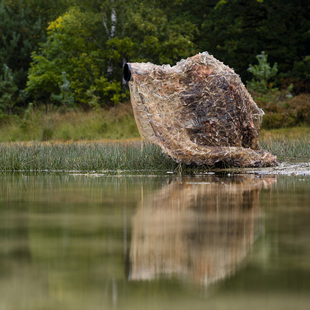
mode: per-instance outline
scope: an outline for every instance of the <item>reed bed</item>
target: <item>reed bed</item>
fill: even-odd
[[[151,171],[160,173],[170,171],[189,173],[203,171],[214,167],[192,165],[188,166],[184,164],[180,165],[175,162],[163,153],[161,149],[157,146],[137,140],[117,140],[119,141],[75,142],[47,142],[7,143],[0,143],[0,171],[5,172],[28,171],[46,171],[50,172],[61,171],[70,171],[87,172],[92,171],[99,172],[103,171],[113,173],[129,171],[132,172]],[[262,148],[276,155],[279,161],[293,162],[300,161],[310,161],[310,135],[297,138],[288,138],[284,136],[274,136],[264,134],[261,139],[260,142]]]
[[[310,139],[307,137],[296,139],[288,139],[285,137],[271,138],[273,137],[265,137],[267,138],[261,139],[260,143],[261,147],[276,155],[279,161],[293,162],[298,161],[303,161],[310,162]]]
[[[158,171],[174,169],[178,165],[163,154],[160,148],[150,144],[146,144],[138,141],[124,143],[118,142],[114,143],[102,142],[59,143],[12,143],[0,144],[0,171],[52,171],[117,171],[129,171],[154,170]]]

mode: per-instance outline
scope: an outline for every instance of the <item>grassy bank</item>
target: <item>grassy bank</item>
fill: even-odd
[[[0,142],[37,141],[66,141],[116,139],[139,137],[132,110],[130,103],[126,103],[107,109],[98,109],[94,111],[84,112],[82,110],[62,112],[50,106],[48,109],[28,109],[22,117],[15,116],[1,121],[0,126]]]
[[[2,172],[9,171],[89,171],[114,171],[114,172],[127,170],[134,171],[148,170],[165,171],[172,169],[176,169],[177,164],[163,154],[159,148],[153,145],[144,143],[140,141],[125,142],[96,142],[58,143],[18,143],[0,144],[0,169]]]
[[[0,142],[43,141],[67,141],[119,139],[136,138],[140,136],[134,118],[132,108],[130,102],[126,102],[106,109],[100,108],[87,112],[80,110],[63,111],[51,106],[42,106],[39,108],[29,108],[20,116],[15,115],[0,119]],[[292,98],[288,98],[281,92],[278,91],[254,97],[266,113],[264,117],[263,128],[267,128],[270,131],[262,131],[262,140],[268,136],[268,132],[272,132],[272,136],[281,139],[284,137],[295,139],[303,138],[307,133],[310,123],[310,95],[300,95]],[[275,130],[271,128],[290,127],[289,129],[281,129]],[[301,124],[308,124],[308,127],[302,127]]]
[[[54,142],[0,143],[0,171],[85,171],[94,171],[98,172],[107,171],[115,172],[122,171],[156,171],[158,172],[177,171],[181,170],[187,172],[200,170],[205,170],[207,167],[188,167],[184,165],[180,166],[163,154],[160,148],[153,145],[137,140],[122,140],[110,142],[103,141],[58,143]],[[310,147],[310,128],[303,128],[286,129],[271,131],[263,131],[261,138],[261,146],[273,154],[278,156],[278,160],[287,162],[304,161],[309,161]]]
[[[310,161],[310,127],[304,126],[300,126],[302,127],[285,128],[269,130],[262,130],[260,137],[260,144],[263,149],[267,150],[273,154],[277,156],[279,161],[285,161],[289,162],[298,161]]]
[[[130,104],[119,105],[108,110],[102,109],[90,112],[74,111],[63,113],[52,109],[46,113],[42,110],[30,110],[21,118],[12,118],[0,124],[0,161],[0,171],[99,171],[108,170],[115,171],[126,170],[130,171],[137,170],[175,171],[181,169],[187,171],[206,169],[203,167],[197,168],[180,166],[164,155],[158,147],[141,142]],[[299,161],[310,161],[310,127],[302,126],[298,127],[267,130],[261,130],[260,141],[262,148],[277,156],[280,161],[294,162]]]

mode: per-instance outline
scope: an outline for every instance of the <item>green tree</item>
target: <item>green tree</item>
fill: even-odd
[[[5,64],[4,66],[3,64],[3,75],[0,80],[0,116],[4,115],[2,114],[7,112],[8,116],[12,114],[12,110],[16,102],[18,94],[18,88],[15,83],[14,80],[13,74],[11,69]]]
[[[54,100],[59,102],[64,105],[65,108],[72,108],[74,104],[74,97],[73,97],[70,85],[70,81],[67,78],[66,72],[62,72],[62,83],[59,85],[60,93],[59,95],[52,94],[51,97]]]
[[[271,62],[278,62],[279,73],[287,73],[293,68],[296,61],[300,61],[310,54],[310,2],[306,0],[253,0],[249,1],[245,0],[228,0],[218,2],[206,17],[201,27],[201,39],[198,43],[199,49],[207,50],[216,57],[232,67],[241,75],[244,80],[250,80],[250,75],[247,69],[249,63],[253,63],[255,57],[262,49],[268,54]]]
[[[101,104],[114,103],[121,99],[121,82],[109,81],[105,77],[105,70],[107,67],[107,62],[105,52],[97,42],[95,35],[101,22],[99,15],[89,12],[84,12],[75,8],[71,8],[67,13],[60,17],[50,24],[47,30],[48,37],[46,42],[42,43],[40,49],[39,53],[33,53],[33,62],[29,71],[29,77],[27,85],[27,91],[37,99],[47,103],[51,98],[51,94],[60,94],[61,90],[59,86],[62,82],[62,72],[66,72],[75,101],[80,104],[85,108],[89,107],[90,95],[95,96],[100,98]]]
[[[27,73],[31,58],[31,52],[35,50],[40,37],[41,25],[41,21],[39,17],[33,15],[29,7],[25,1],[19,0],[8,1],[2,0],[0,3],[0,74],[4,74],[4,64],[6,64],[12,71],[14,81],[19,89],[25,89],[27,78]]]
[[[255,79],[252,79],[250,83],[249,81],[247,84],[249,88],[253,90],[261,93],[265,93],[272,88],[271,84],[269,82],[271,79],[275,77],[278,71],[277,64],[278,63],[275,63],[272,68],[267,61],[268,57],[264,51],[262,51],[261,54],[257,55],[256,57],[258,61],[258,65],[250,65],[248,69],[248,71],[254,75]]]
[[[159,64],[173,64],[182,58],[190,56],[194,53],[194,47],[193,40],[197,31],[197,27],[190,21],[175,13],[175,11],[182,12],[182,1],[169,1],[165,0],[157,1],[133,1],[126,11],[127,20],[123,30],[133,43],[133,47],[135,52],[131,59],[134,61],[150,61]]]
[[[172,11],[173,5],[170,5],[171,10],[167,13],[159,7],[155,0],[148,3],[135,1],[128,3],[122,0],[88,1],[78,0],[79,8],[71,8],[68,12],[49,24],[47,31],[47,41],[41,44],[39,52],[33,54],[33,60],[29,74],[27,88],[28,92],[38,100],[46,102],[51,100],[51,94],[59,95],[61,91],[59,86],[62,82],[62,72],[66,72],[75,101],[85,107],[115,103],[121,100],[127,94],[122,92],[122,68],[124,61],[149,61],[160,63],[172,63],[183,57],[190,56],[193,49],[193,44],[191,40],[194,36],[195,26],[185,21],[179,21],[175,15],[171,20],[168,13]]]

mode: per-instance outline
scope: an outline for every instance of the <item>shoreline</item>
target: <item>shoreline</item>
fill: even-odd
[[[138,138],[114,140],[87,140],[59,142],[55,141],[41,142],[37,141],[21,142],[6,142],[0,143],[0,173],[28,172],[59,173],[104,173],[125,175],[129,173],[160,174],[202,175],[210,172],[219,173],[228,173],[267,175],[300,175],[306,176],[310,175],[310,138],[291,140],[292,139],[270,139],[263,145],[263,149],[278,157],[279,165],[274,167],[251,168],[227,166],[208,167],[204,166],[189,166],[177,163],[163,153],[159,147],[146,142]]]
[[[247,174],[268,175],[276,175],[299,176],[310,176],[310,161],[308,162],[297,162],[293,163],[287,162],[281,162],[280,161],[279,166],[273,167],[251,168],[231,168],[225,169],[225,171],[233,173]]]

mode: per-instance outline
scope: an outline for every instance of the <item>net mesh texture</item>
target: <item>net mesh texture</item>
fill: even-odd
[[[128,82],[132,104],[136,121],[140,134],[144,139],[161,147],[163,152],[179,163],[213,166],[220,162],[230,166],[245,167],[253,167],[274,166],[278,165],[276,157],[260,148],[258,140],[262,119],[264,113],[256,104],[238,76],[233,70],[206,52],[204,52],[179,62],[175,66],[165,65],[160,66],[149,63],[129,63],[131,77]]]

